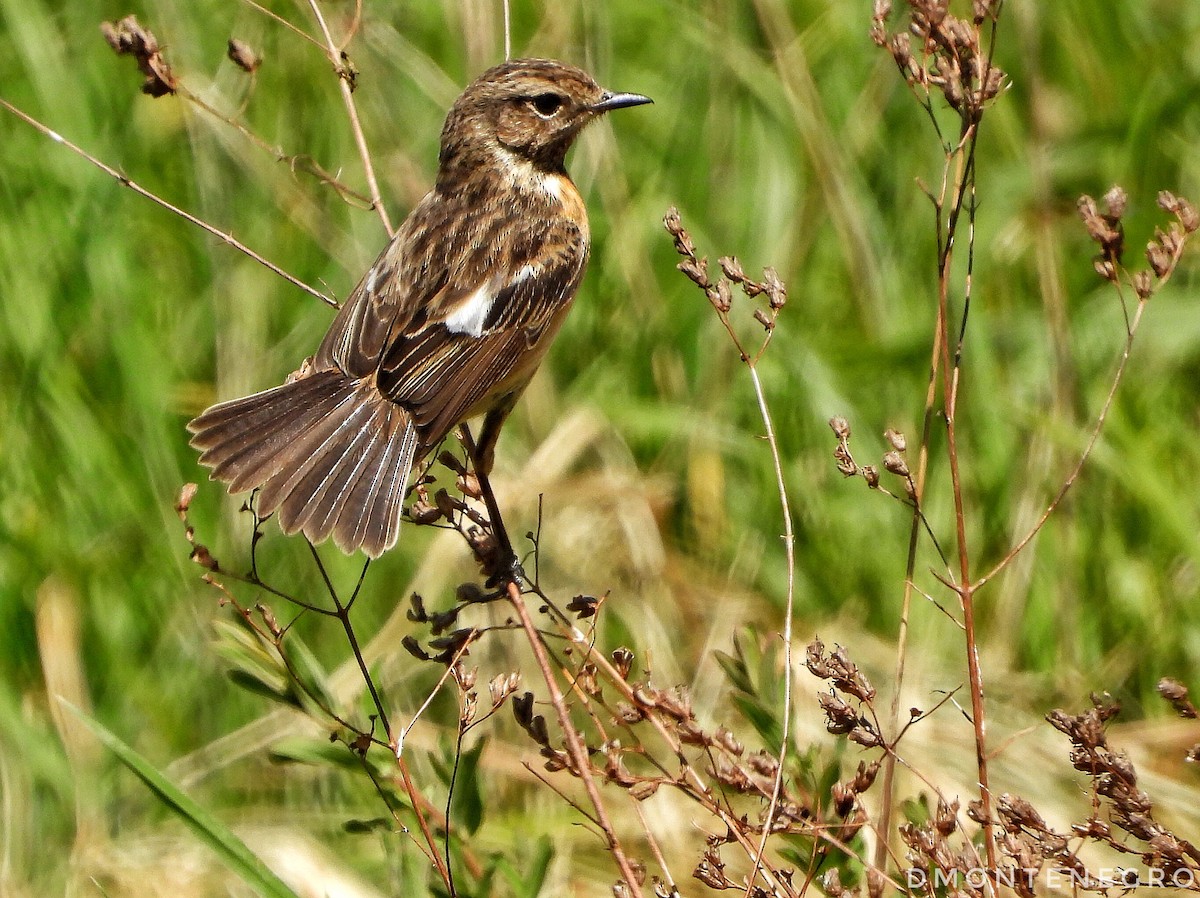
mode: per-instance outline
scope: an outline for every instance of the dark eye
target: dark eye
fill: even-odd
[[[563,106],[564,98],[558,94],[550,93],[545,93],[531,97],[528,101],[536,113],[543,118],[550,118],[557,114]]]

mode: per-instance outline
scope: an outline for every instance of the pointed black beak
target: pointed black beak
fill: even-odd
[[[642,95],[630,93],[617,93],[609,91],[605,91],[600,101],[591,107],[593,112],[602,113],[617,109],[653,103],[652,99]]]

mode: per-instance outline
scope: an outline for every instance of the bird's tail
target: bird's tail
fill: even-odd
[[[397,543],[405,487],[417,447],[417,436],[408,412],[385,398],[371,382],[334,371],[317,371],[293,382],[240,399],[213,406],[187,425],[192,434],[191,445],[202,451],[199,462],[212,469],[211,478],[228,484],[230,493],[259,488],[258,511],[264,515],[275,511],[284,533],[302,532],[315,544],[329,537],[347,554],[361,548],[369,557],[376,557]]]

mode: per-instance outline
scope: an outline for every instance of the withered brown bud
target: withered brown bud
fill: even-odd
[[[1096,273],[1109,282],[1115,282],[1117,278],[1117,273],[1116,268],[1112,261],[1103,257],[1097,257],[1093,262]]]
[[[1171,254],[1164,244],[1157,239],[1147,243],[1146,256],[1151,268],[1157,277],[1161,278],[1170,271],[1172,264],[1172,258]]]
[[[445,450],[438,455],[437,459],[440,464],[459,475],[466,473],[466,468],[461,460],[452,452]]]
[[[1158,196],[1158,204],[1162,209],[1175,215],[1185,231],[1190,234],[1200,228],[1200,214],[1189,201],[1166,191],[1161,191]]]
[[[903,457],[898,451],[893,450],[886,453],[883,458],[883,466],[888,472],[901,477],[908,477],[910,472],[907,463]]]
[[[754,318],[763,326],[765,330],[770,331],[774,328],[775,324],[773,320],[768,316],[766,312],[761,309],[755,309],[753,315]]]
[[[858,725],[859,720],[858,716],[848,704],[834,694],[822,692],[818,694],[819,703],[826,717],[826,729],[832,734],[838,735],[848,733]]]
[[[844,417],[836,416],[828,420],[829,425],[838,439],[847,440],[851,437],[851,428],[849,422]]]
[[[695,246],[690,236],[682,224],[680,213],[676,207],[671,206],[665,216],[663,222],[666,229],[673,238],[676,251],[681,255],[688,257],[695,257]]]
[[[431,524],[439,520],[442,516],[442,511],[436,506],[432,504],[426,499],[418,499],[409,508],[409,517],[417,524],[422,525]]]
[[[700,258],[688,257],[676,265],[677,269],[700,287],[706,289],[710,286],[707,268],[707,258]]]
[[[730,310],[732,303],[732,293],[729,281],[722,278],[717,281],[717,283],[707,288],[706,293],[710,302],[718,312],[726,313]]]
[[[776,310],[781,309],[787,302],[787,289],[774,267],[766,267],[763,272],[765,289],[771,309]]]
[[[134,15],[129,15],[115,23],[102,22],[100,29],[107,43],[119,55],[134,55],[140,72],[145,78],[141,91],[155,98],[175,93],[177,86],[176,78],[169,65],[161,54],[161,49],[153,33],[142,27]]]
[[[1106,206],[1108,216],[1117,219],[1122,218],[1126,210],[1128,199],[1126,191],[1118,185],[1113,185],[1105,194],[1103,198]]]
[[[713,742],[732,755],[740,757],[744,752],[744,747],[742,743],[738,741],[732,732],[724,726],[720,726],[715,732],[713,738]]]
[[[186,520],[190,505],[198,490],[198,484],[189,482],[184,484],[180,490],[174,507],[176,512],[182,520]]]
[[[483,589],[475,581],[467,581],[458,585],[456,589],[456,600],[460,603],[464,604],[477,603],[485,601],[486,597]]]
[[[875,466],[868,465],[861,467],[861,473],[869,488],[874,489],[878,488],[880,480],[878,469]]]
[[[520,672],[512,672],[507,674],[498,674],[489,681],[489,694],[493,708],[497,707],[516,691],[520,682]]]
[[[737,283],[742,283],[746,278],[744,271],[738,259],[733,256],[723,256],[719,258],[718,263],[724,274],[730,280]]]
[[[1157,690],[1161,696],[1169,702],[1180,716],[1186,718],[1196,718],[1197,711],[1190,701],[1188,689],[1184,684],[1173,678],[1162,678],[1157,685]]]
[[[891,447],[898,452],[905,452],[907,447],[906,438],[902,432],[890,428],[884,431],[884,437]]]
[[[252,74],[260,67],[263,61],[248,44],[238,39],[231,37],[228,42],[227,53],[229,59],[245,72]]]
[[[856,726],[848,734],[848,738],[855,743],[867,748],[874,747],[881,744],[879,736],[870,728],[863,726]]]
[[[189,556],[191,561],[208,570],[214,572],[219,572],[219,565],[216,559],[210,552],[207,547],[202,544],[196,543]]]
[[[631,796],[638,801],[644,801],[654,795],[658,790],[660,783],[656,780],[640,780],[631,785],[628,791]]]
[[[842,783],[838,782],[833,785],[831,789],[831,797],[833,801],[834,809],[838,816],[845,817],[849,815],[855,807],[856,795],[853,790]]]
[[[618,673],[623,680],[627,680],[632,670],[635,660],[635,655],[631,650],[625,647],[620,647],[611,652],[611,658]]]
[[[1135,273],[1131,279],[1132,287],[1138,298],[1144,300],[1150,298],[1154,291],[1154,284],[1150,272],[1143,270]]]

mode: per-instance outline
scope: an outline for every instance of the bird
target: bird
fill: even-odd
[[[302,533],[314,546],[331,537],[338,550],[374,559],[397,544],[409,474],[459,423],[485,415],[471,461],[477,473],[490,474],[500,428],[539,365],[571,307],[588,262],[590,235],[585,204],[565,168],[566,153],[585,126],[610,111],[653,102],[644,95],[606,90],[581,68],[556,60],[527,58],[508,60],[481,73],[452,104],[441,132],[437,175],[432,189],[414,208],[344,302],[316,352],[283,385],[212,406],[187,424],[201,464],[233,494],[256,489],[258,514],[275,516],[284,534]]]

